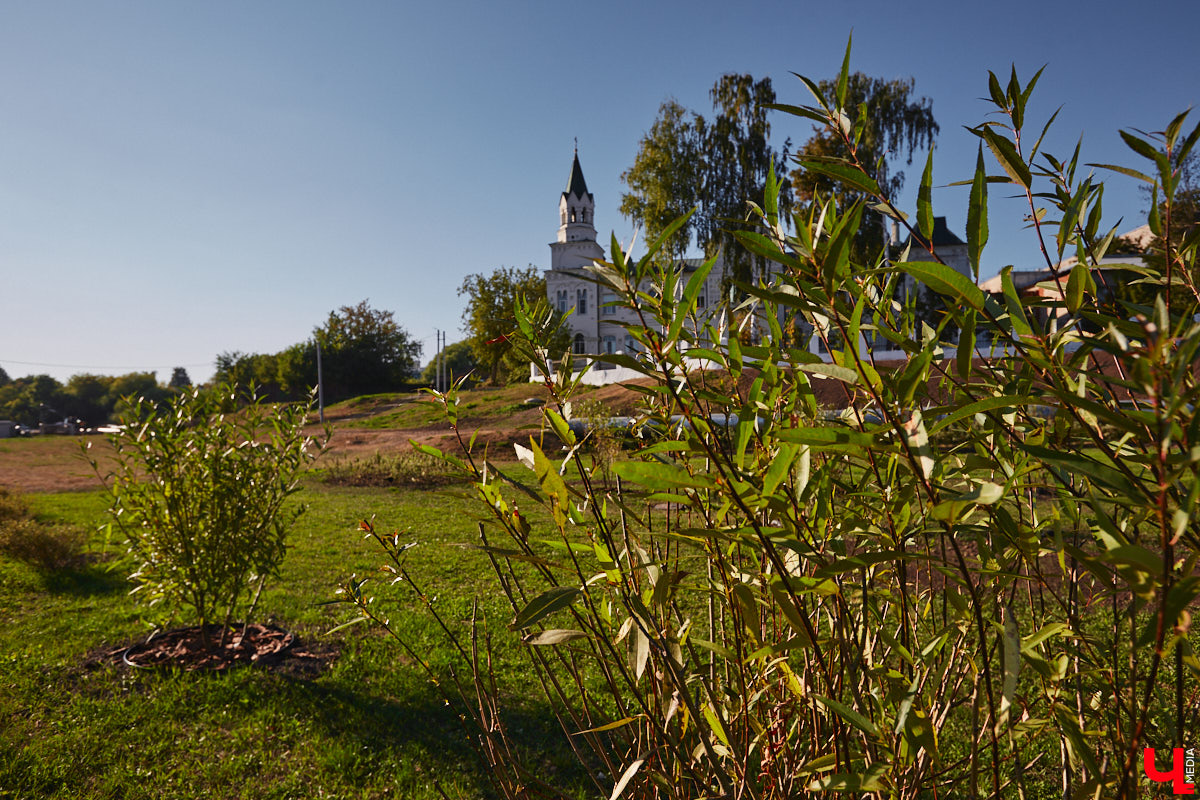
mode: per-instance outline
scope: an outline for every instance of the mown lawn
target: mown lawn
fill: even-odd
[[[129,566],[115,541],[106,544],[104,498],[94,491],[29,496],[40,517],[96,529],[89,547],[106,560],[47,576],[0,556],[0,798],[203,798],[436,797],[487,797],[486,777],[453,712],[396,643],[361,625],[327,636],[327,632],[355,615],[347,606],[325,605],[342,579],[373,574],[382,558],[356,530],[358,519],[374,517],[378,525],[416,543],[408,562],[447,619],[465,631],[475,600],[494,629],[512,616],[500,601],[485,555],[462,546],[477,542],[478,503],[442,490],[332,488],[312,479],[298,498],[310,507],[294,529],[280,578],[264,593],[257,618],[297,632],[304,642],[339,650],[325,671],[313,677],[244,666],[216,674],[144,670],[96,665],[94,656],[146,635],[162,619],[157,609],[142,608],[127,594]],[[510,725],[550,775],[570,785],[585,785],[551,714],[526,698],[527,662],[512,637],[496,636],[496,663],[503,689],[513,700]],[[453,653],[403,588],[380,585],[380,595],[400,598],[389,612],[393,623],[443,676],[454,661]]]

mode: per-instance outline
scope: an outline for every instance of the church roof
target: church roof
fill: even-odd
[[[564,194],[568,196],[574,195],[582,199],[586,198],[589,194],[579,161],[577,152],[574,157],[571,174]]]
[[[938,216],[934,218],[934,228],[932,232],[932,245],[935,247],[940,247],[965,244],[962,240],[948,228],[945,216]],[[917,237],[918,242],[922,240],[922,237]]]

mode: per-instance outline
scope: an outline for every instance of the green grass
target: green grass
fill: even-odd
[[[108,544],[109,560],[48,577],[0,558],[0,798],[183,798],[436,797],[435,779],[451,797],[487,797],[487,780],[455,717],[396,643],[361,625],[333,635],[342,651],[328,671],[311,680],[254,668],[236,668],[220,675],[84,667],[90,654],[145,635],[162,617],[127,596],[129,566],[114,543]],[[419,544],[409,551],[409,563],[448,620],[465,631],[474,599],[495,628],[510,618],[483,554],[460,546],[476,542],[478,503],[437,491],[330,488],[313,480],[299,496],[310,507],[293,532],[281,576],[264,592],[258,616],[314,641],[354,614],[347,606],[325,605],[340,579],[374,574],[382,556],[356,530],[357,519],[373,516],[380,527]],[[503,689],[514,698],[511,726],[548,771],[578,786],[583,783],[550,712],[527,700],[527,663],[511,637],[497,637],[496,662]],[[440,670],[454,661],[451,652],[412,599],[381,584],[376,587],[395,626]],[[31,496],[38,517],[96,528],[105,520],[102,495],[78,492]],[[93,552],[105,551],[105,534],[98,530],[89,542]]]
[[[346,415],[350,417],[338,426],[345,428],[392,429],[410,429],[445,423],[444,413],[440,405],[427,394],[413,395],[376,395],[360,398],[330,407],[330,415]],[[536,404],[524,403],[526,399],[543,396],[544,392],[540,387],[526,384],[461,391],[460,414],[463,420],[501,420],[509,415],[535,407]]]

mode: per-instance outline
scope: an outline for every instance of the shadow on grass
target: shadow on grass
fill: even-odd
[[[410,673],[393,675],[395,695],[381,696],[369,688],[361,690],[347,684],[349,679],[310,681],[274,676],[255,687],[260,700],[308,719],[321,739],[329,743],[322,758],[323,767],[360,786],[367,787],[397,752],[407,753],[406,761],[429,780],[455,784],[476,796],[499,797],[490,784],[487,767],[469,741],[474,734],[457,716],[462,709],[447,706],[423,678]],[[503,721],[524,763],[537,778],[577,796],[595,793],[583,766],[579,764],[552,712],[548,708],[535,707],[503,712]]]
[[[42,588],[52,594],[80,597],[110,595],[127,592],[130,586],[125,573],[120,567],[114,568],[112,564],[99,563],[75,567],[61,568],[53,571],[43,572],[39,575]]]

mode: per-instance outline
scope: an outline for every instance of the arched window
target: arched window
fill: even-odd
[[[567,213],[565,209],[563,209],[560,214],[561,218],[561,224],[565,225],[567,222]]]
[[[570,210],[570,221],[575,223],[577,213],[575,208],[573,206]]]
[[[574,344],[573,349],[575,354],[584,354],[586,347],[584,334],[578,333],[574,338]]]

